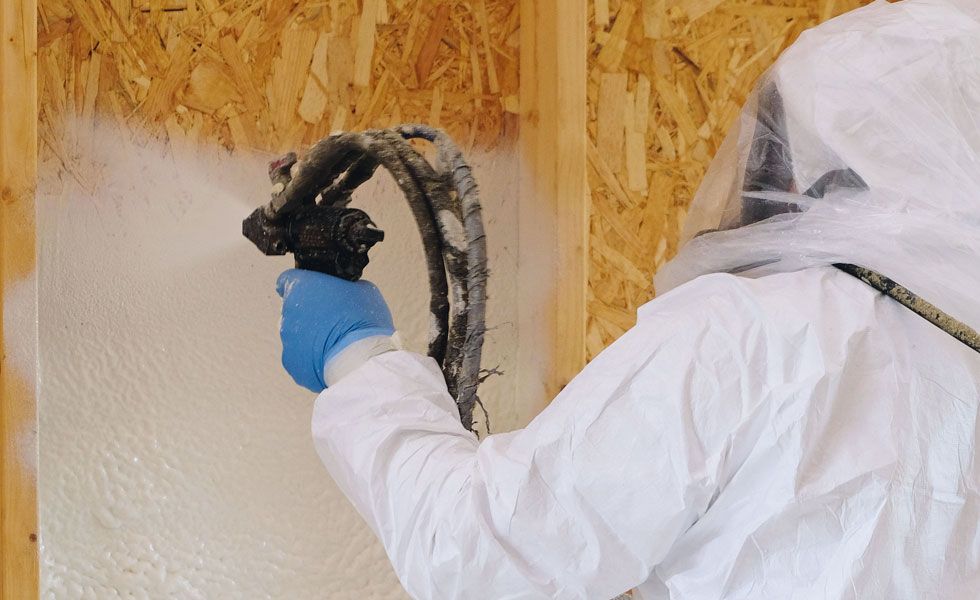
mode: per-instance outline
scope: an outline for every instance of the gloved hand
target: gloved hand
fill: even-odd
[[[280,334],[283,346],[282,364],[297,384],[318,393],[327,387],[324,375],[325,367],[345,349],[359,341],[376,336],[385,336],[388,340],[395,330],[390,312],[378,288],[372,283],[365,281],[352,282],[314,271],[294,269],[283,272],[277,281],[277,291],[283,300]]]

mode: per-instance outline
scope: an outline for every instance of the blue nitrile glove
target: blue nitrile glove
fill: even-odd
[[[325,389],[324,372],[325,365],[351,344],[372,336],[392,336],[395,330],[390,312],[378,288],[372,283],[365,281],[352,282],[314,271],[292,269],[282,273],[277,282],[277,292],[283,299],[283,304],[280,334],[283,346],[282,364],[297,384],[317,393]]]

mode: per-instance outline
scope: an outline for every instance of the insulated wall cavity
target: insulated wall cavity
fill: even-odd
[[[114,127],[93,128],[90,152],[82,159],[65,161],[53,156],[43,163],[38,201],[40,406],[40,504],[43,598],[403,598],[381,547],[318,463],[309,432],[313,395],[295,386],[280,366],[278,331],[280,301],[273,288],[279,272],[291,266],[290,259],[264,257],[241,234],[241,219],[269,197],[264,156],[174,152]],[[515,396],[517,253],[517,164],[512,151],[502,148],[470,156],[482,189],[490,255],[488,333],[483,365],[504,371],[480,388],[498,432],[523,424],[532,416]],[[380,286],[409,347],[424,352],[428,323],[428,290],[418,233],[402,195],[385,172],[357,193],[353,204],[367,211],[388,236],[373,252],[366,276]]]

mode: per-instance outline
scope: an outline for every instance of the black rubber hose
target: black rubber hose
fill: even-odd
[[[428,352],[441,366],[449,391],[456,401],[463,425],[472,431],[474,406],[480,403],[477,392],[481,377],[481,357],[485,331],[486,282],[488,277],[486,243],[477,186],[471,170],[459,150],[448,136],[438,129],[415,124],[384,130],[334,134],[315,144],[305,156],[291,163],[292,155],[286,158],[290,168],[278,171],[272,180],[278,187],[265,212],[271,220],[316,201],[336,206],[347,206],[354,191],[371,177],[380,165],[389,171],[406,197],[420,233],[427,266],[430,292],[431,331]],[[426,139],[436,147],[438,155],[437,166],[431,165],[407,140]]]

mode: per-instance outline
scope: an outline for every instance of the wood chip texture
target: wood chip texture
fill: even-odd
[[[709,163],[757,79],[803,30],[866,3],[862,0],[591,0],[588,65],[588,172],[591,195],[587,347],[590,359],[635,323],[636,308],[654,297],[652,278],[656,270],[675,254],[687,209]]]
[[[98,117],[118,120],[129,130],[169,137],[171,144],[219,143],[228,148],[278,152],[307,146],[337,129],[357,130],[410,122],[425,122],[445,128],[466,150],[475,146],[489,148],[515,136],[518,118],[512,111],[518,94],[519,13],[518,0],[39,0],[38,30],[41,103],[41,138],[44,149],[65,161],[85,153],[87,123]]]

